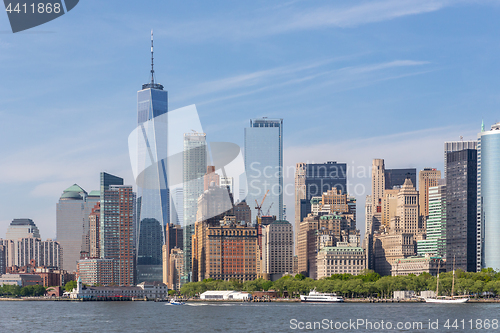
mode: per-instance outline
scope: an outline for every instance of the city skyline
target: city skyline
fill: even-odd
[[[4,61],[0,66],[6,78],[2,85],[0,109],[5,116],[4,155],[0,163],[5,191],[0,221],[1,237],[12,219],[22,217],[31,218],[38,224],[43,238],[55,238],[56,222],[54,206],[63,190],[76,183],[87,189],[97,188],[96,174],[102,170],[123,176],[126,184],[133,184],[126,146],[127,135],[133,128],[136,118],[134,93],[149,73],[149,29],[154,27],[159,55],[156,62],[158,79],[171,94],[172,109],[196,102],[206,134],[213,141],[231,141],[243,146],[243,129],[250,118],[266,116],[284,119],[284,167],[295,166],[296,162],[322,163],[333,160],[367,168],[373,158],[384,158],[392,168],[443,168],[443,141],[476,139],[483,118],[487,127],[496,122],[497,95],[494,58],[498,37],[493,34],[499,7],[492,3],[477,5],[465,1],[452,6],[448,2],[408,1],[403,2],[379,1],[371,4],[356,2],[334,7],[323,1],[313,4],[291,3],[274,12],[263,2],[253,5],[238,24],[228,18],[220,22],[222,27],[237,26],[225,35],[209,16],[220,17],[249,5],[207,10],[207,4],[199,3],[201,12],[173,17],[185,10],[182,4],[171,5],[157,4],[160,13],[172,12],[169,23],[165,24],[162,16],[150,13],[136,4],[126,4],[116,12],[116,27],[104,34],[97,33],[104,25],[104,14],[94,13],[95,27],[89,27],[89,13],[94,12],[97,2],[87,1],[65,17],[23,34],[3,35],[0,41]],[[467,15],[480,15],[484,25],[461,26]],[[332,123],[323,119],[335,119],[336,140],[325,141],[320,134],[332,129]],[[196,35],[193,20],[205,23],[206,31],[188,42],[182,38]],[[293,194],[283,198],[292,222]],[[320,10],[334,14],[331,19],[311,20]],[[134,22],[126,23],[130,9],[138,12]],[[15,88],[27,85],[35,88],[28,94]],[[293,174],[285,174],[284,185],[293,183]],[[211,47],[206,42],[222,36],[222,41]],[[243,30],[261,20],[263,28]],[[359,207],[364,207],[364,195],[356,195]],[[369,174],[358,182],[368,188]],[[6,17],[0,22],[1,30],[8,30]],[[399,30],[412,37],[403,42]],[[31,135],[18,136],[21,130],[27,130]],[[300,43],[290,43],[290,37],[297,37]],[[108,9],[116,3],[111,2],[101,5]],[[365,220],[360,209],[358,221]],[[187,27],[183,32],[174,25]],[[239,58],[232,63],[226,57]],[[323,46],[326,37],[331,45]],[[363,15],[368,11],[379,15]]]

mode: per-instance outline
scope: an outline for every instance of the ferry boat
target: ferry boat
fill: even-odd
[[[344,302],[344,300],[342,296],[337,296],[336,294],[330,293],[324,293],[316,292],[316,290],[311,290],[309,294],[310,295],[300,295],[301,301],[302,302],[322,302],[333,303]]]
[[[171,299],[169,303],[167,304],[174,305],[184,305],[185,303],[181,301],[179,301],[175,299]]]

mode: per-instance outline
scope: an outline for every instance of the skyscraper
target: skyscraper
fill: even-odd
[[[426,168],[419,172],[419,185],[420,215],[426,218],[429,214],[429,187],[437,186],[438,182],[441,178],[441,172],[434,168]]]
[[[315,196],[321,196],[335,187],[342,194],[347,194],[347,167],[345,163],[338,163],[334,161],[329,161],[325,163],[297,163],[295,177],[295,226],[296,234],[295,239],[297,252],[298,230],[301,221],[311,212],[311,204],[310,200]]]
[[[136,284],[135,275],[135,246],[134,242],[135,226],[135,210],[136,198],[135,194],[132,190],[132,186],[123,185],[123,179],[103,172],[101,175],[101,184],[100,225],[99,229],[100,233],[100,257],[103,259],[113,259],[117,261],[118,277],[118,283],[123,286]]]
[[[89,217],[91,210],[99,200],[99,197],[93,196],[88,196],[86,191],[76,184],[75,184],[64,190],[57,204],[56,213],[56,230],[57,240],[61,245],[63,254],[62,265],[62,269],[72,272],[76,270],[76,263],[81,257],[81,251],[88,253],[91,249],[83,241],[88,238],[86,233],[89,231]]]
[[[420,257],[426,254],[433,254],[446,259],[446,189],[445,180],[440,180],[438,186],[429,187],[428,196],[429,194],[429,211],[426,226],[426,239],[417,241],[417,253]]]
[[[38,229],[34,222],[30,219],[14,219],[9,226],[6,233],[6,239],[11,240],[17,240],[21,238],[40,238],[40,234]]]
[[[477,149],[478,145],[477,141],[472,140],[470,141],[453,141],[445,142],[444,145],[444,168],[445,166],[444,175],[445,179],[447,175],[446,172],[447,158],[447,154],[450,152],[458,151],[466,149]]]
[[[160,116],[168,112],[168,93],[161,84],[155,82],[155,74],[153,64],[153,33],[151,33],[151,82],[142,85],[142,90],[137,92],[138,112],[138,124],[142,130],[143,136],[140,140],[145,140],[146,145],[140,145],[142,151],[138,152],[139,159],[138,164],[147,166],[137,179],[138,192],[137,197],[138,213],[138,238],[137,277],[139,282],[148,281],[162,281],[162,246],[164,242],[164,226],[170,222],[170,199],[167,178],[167,146],[166,119]]]
[[[490,267],[498,271],[500,268],[500,176],[500,123],[492,125],[490,131],[482,131],[478,136],[478,165],[477,210],[478,220],[477,224],[478,232],[477,248],[478,252],[478,261],[477,270],[484,268]]]
[[[183,172],[183,199],[184,237],[183,242],[185,263],[184,272],[185,274],[182,279],[182,283],[189,282],[192,269],[192,263],[191,259],[192,251],[192,236],[194,233],[194,228],[198,206],[198,199],[204,190],[204,178],[207,168],[207,155],[206,134],[194,132],[184,134]]]
[[[446,172],[447,176],[446,181],[446,242],[447,270],[452,270],[454,261],[456,261],[455,268],[470,272],[477,270],[477,162],[477,150],[473,149],[463,149],[465,150],[447,153],[447,159]]]
[[[265,213],[268,209],[270,215],[274,215],[280,220],[282,219],[283,207],[283,119],[258,118],[260,119],[250,119],[250,127],[245,128],[245,168],[248,184],[248,192],[246,197],[246,201],[252,209],[252,218],[257,218],[257,211],[255,208],[255,200],[260,203],[268,190],[269,191],[262,208]]]
[[[412,182],[415,187],[417,186],[416,173],[416,168],[406,168],[404,169],[385,169],[385,189],[391,189],[395,186],[402,186],[408,177]]]

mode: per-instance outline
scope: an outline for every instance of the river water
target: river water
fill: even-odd
[[[314,325],[317,331],[380,332],[499,332],[500,304],[493,303],[443,304],[437,305],[422,303],[379,303],[375,304],[365,303],[322,304],[300,303],[189,303],[183,306],[178,306],[152,302],[98,302],[0,301],[0,332],[167,332],[284,332],[313,331]]]

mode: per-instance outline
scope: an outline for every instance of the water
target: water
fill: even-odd
[[[74,302],[0,301],[0,332],[149,332],[285,332],[312,331],[299,328],[299,322],[322,322],[326,329],[326,323],[335,330],[335,323],[339,324],[353,322],[360,320],[371,321],[372,327],[361,326],[344,330],[339,329],[335,331],[368,332],[378,331],[383,332],[470,332],[470,318],[474,328],[478,319],[484,325],[486,320],[500,319],[500,304],[493,303],[483,304],[470,303],[466,304],[436,305],[422,303],[392,304],[349,303],[337,304],[269,303],[192,303],[182,306],[167,305],[166,303],[144,302]],[[397,322],[405,323],[422,322],[422,330],[417,327],[397,329]],[[456,318],[458,327],[444,328],[447,319],[451,319],[450,326]],[[429,318],[432,323],[438,321],[438,330],[429,330]],[[474,331],[500,332],[500,328],[495,329],[491,325],[489,330],[483,329]],[[384,328],[375,326],[384,320]],[[387,327],[388,321],[393,325],[392,330]],[[462,329],[462,318],[466,329]],[[296,319],[296,326],[290,322]]]

